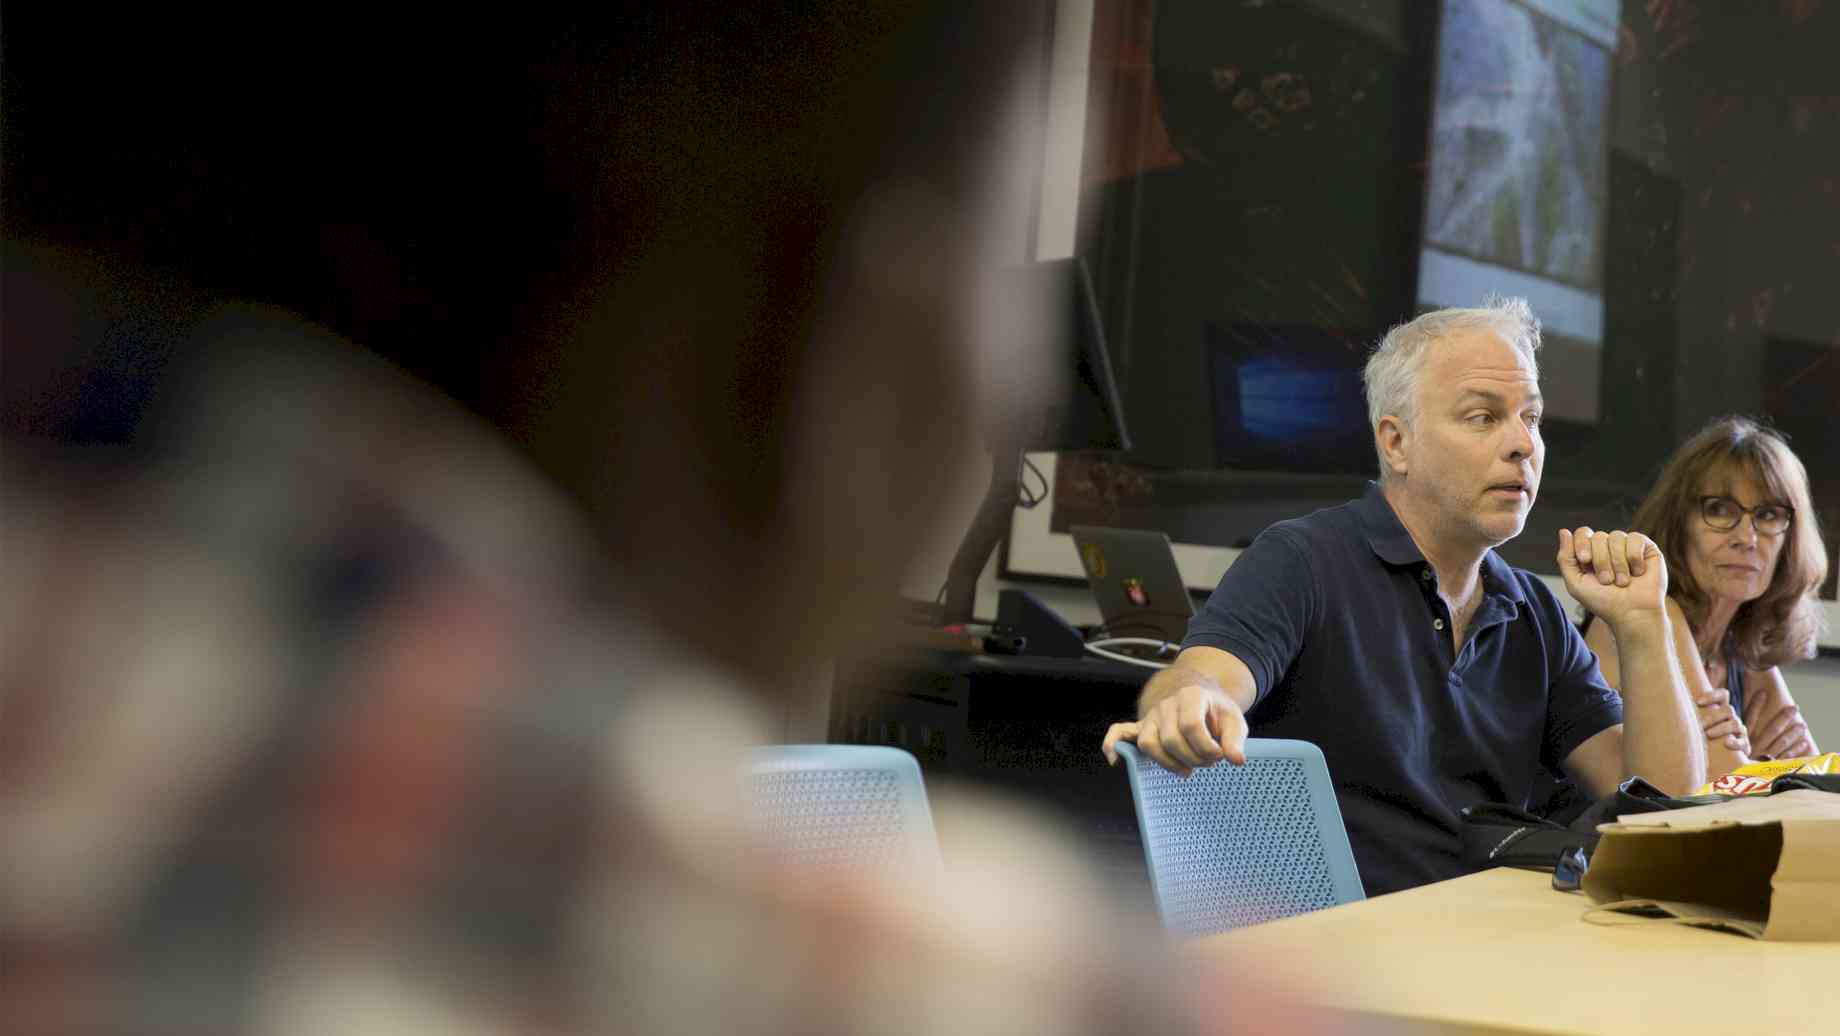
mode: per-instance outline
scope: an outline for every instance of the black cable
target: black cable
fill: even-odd
[[[1185,619],[1189,617],[1170,612],[1144,612],[1130,619],[1119,620],[1115,623],[1101,623],[1093,627],[1094,632],[1083,638],[1089,641],[1114,637],[1142,636],[1147,638],[1160,640],[1179,648],[1182,638],[1169,639],[1164,629],[1148,622],[1134,621],[1132,619],[1156,616]]]
[[[1026,454],[1022,458],[1025,476],[1020,482],[1020,491],[1021,499],[1019,506],[1025,509],[1032,509],[1047,499],[1051,489],[1045,475]],[[1031,493],[1026,484],[1026,475],[1032,472],[1039,481],[1041,487],[1039,493]]]
[[[1090,640],[1109,639],[1115,637],[1144,636],[1164,640],[1164,629],[1150,624],[1122,623],[1115,627],[1099,626],[1085,639]]]
[[[1171,611],[1144,610],[1133,612],[1130,616],[1122,618],[1111,623],[1101,623],[1097,625],[1101,631],[1114,632],[1132,628],[1143,629],[1153,625],[1142,620],[1164,618],[1188,620],[1193,617],[1191,613],[1183,613]]]

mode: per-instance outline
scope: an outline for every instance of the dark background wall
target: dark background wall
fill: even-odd
[[[1209,434],[1218,417],[1208,391],[1210,339],[1196,330],[1196,311],[1272,326],[1303,325],[1315,359],[1341,348],[1352,369],[1377,332],[1414,314],[1413,276],[1432,145],[1428,128],[1439,6],[1382,0],[1290,4],[1253,10],[1179,0],[1101,0],[1096,30],[1092,109],[1111,123],[1087,159],[1082,251],[1096,263],[1137,451],[1124,465],[1099,457],[1063,464],[1054,528],[1084,520],[1167,529],[1177,541],[1227,546],[1243,543],[1271,521],[1353,495],[1373,469],[1360,448],[1342,450],[1341,470],[1299,455],[1231,449]],[[1546,571],[1558,525],[1625,521],[1670,450],[1710,418],[1733,411],[1762,416],[1785,430],[1808,465],[1829,540],[1840,527],[1840,451],[1833,445],[1833,401],[1840,395],[1840,92],[1830,55],[1840,51],[1840,4],[1813,2],[1624,3],[1611,68],[1599,420],[1549,422],[1546,482],[1527,534],[1504,548],[1514,562]],[[1254,133],[1232,124],[1232,112],[1195,112],[1209,101],[1207,77],[1171,73],[1171,60],[1207,72],[1222,68],[1301,69],[1314,85],[1308,132]],[[1232,207],[1231,216],[1205,217],[1209,206]]]
[[[471,405],[480,406],[498,352],[516,335],[527,304],[554,288],[568,240],[566,194],[553,190],[539,132],[547,115],[542,86],[569,52],[566,33],[554,41],[510,24],[324,8],[287,13],[225,15],[131,8],[101,16],[60,5],[9,5],[4,40],[4,229],[12,259],[41,247],[74,250],[148,287],[160,309],[173,314],[212,298],[238,298],[281,305],[377,349]],[[44,411],[55,369],[85,365],[64,353],[71,340],[17,333],[8,342],[7,411],[10,429],[58,434],[73,414]],[[150,334],[133,343],[115,339],[86,377],[107,381],[109,368],[159,363],[162,343]],[[115,438],[126,428],[96,426],[74,434]],[[30,303],[16,289],[8,307]]]
[[[565,19],[426,17],[355,6],[226,17],[9,5],[0,59],[0,223],[6,241],[8,330],[0,395],[6,431],[106,442],[129,438],[140,402],[190,312],[217,298],[256,299],[296,311],[404,365],[487,417],[520,407],[524,347],[620,261],[635,212],[608,184],[633,184],[628,127],[659,115],[629,108],[636,84],[682,72],[681,47],[718,45],[735,75],[746,76],[760,50],[799,44],[748,34],[744,11],[721,33],[700,32],[716,18],[657,4],[640,13],[577,14]],[[1810,466],[1830,537],[1840,526],[1840,457],[1829,440],[1840,385],[1840,89],[1830,59],[1840,48],[1840,3],[1794,0],[1730,3],[1624,3],[1612,79],[1603,421],[1592,429],[1555,429],[1540,519],[1603,521],[1634,502],[1667,449],[1710,416],[1734,410],[1764,415],[1788,430]],[[1200,397],[1181,403],[1206,377],[1169,339],[1147,334],[1115,343],[1137,438],[1163,450],[1142,467],[1107,474],[1094,518],[1167,528],[1183,541],[1237,543],[1277,516],[1339,496],[1359,477],[1299,482],[1278,472],[1219,472]],[[1346,189],[1307,146],[1296,165],[1240,186],[1292,185],[1338,223],[1375,228],[1357,250],[1372,267],[1413,248],[1424,172],[1423,115],[1435,5],[1368,0],[1335,5],[1348,16],[1314,23],[1397,56],[1384,96],[1368,98],[1330,154],[1352,154],[1385,177],[1365,193]],[[1148,0],[1101,2],[1097,33],[1130,54],[1132,25],[1157,10]],[[32,276],[85,277],[98,286],[85,303],[38,311]],[[1374,284],[1360,327],[1409,316],[1409,284]],[[693,163],[751,161],[741,146],[732,155],[648,154],[657,179]],[[1158,85],[1147,64],[1110,85],[1156,107]],[[1221,251],[1246,272],[1288,258],[1227,240]],[[754,113],[685,109],[670,118],[732,121],[740,141]],[[1279,213],[1282,235],[1309,243],[1319,216]],[[1159,174],[1183,160],[1171,142],[1133,139],[1134,154],[1160,149]],[[1119,160],[1088,154],[1086,179],[1101,185]],[[68,255],[112,273],[71,274]],[[1046,33],[1052,5],[1041,3],[1033,22]]]

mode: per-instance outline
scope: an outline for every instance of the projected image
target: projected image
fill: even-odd
[[[1526,297],[1546,327],[1542,385],[1550,418],[1594,425],[1599,419],[1604,306],[1601,292],[1608,185],[1607,110],[1620,5],[1617,0],[1447,0],[1441,18],[1418,298],[1421,308],[1476,305],[1489,293]]]
[[[1610,61],[1606,47],[1554,19],[1512,0],[1449,0],[1443,15],[1426,221],[1427,245],[1594,291],[1601,277],[1602,217],[1605,204],[1605,113]]]

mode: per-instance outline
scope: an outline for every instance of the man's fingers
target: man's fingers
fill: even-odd
[[[1209,715],[1211,725],[1217,736],[1219,750],[1225,760],[1238,765],[1245,765],[1244,743],[1248,731],[1245,720],[1238,710],[1217,702],[1211,707]]]
[[[1178,725],[1159,725],[1157,729],[1158,740],[1166,756],[1175,763],[1175,767],[1185,776],[1195,768],[1206,764],[1207,760],[1199,759]]]
[[[1606,545],[1615,583],[1619,586],[1626,586],[1630,584],[1631,572],[1627,554],[1631,544],[1627,533],[1620,531],[1613,531],[1606,535]]]
[[[1559,531],[1558,562],[1561,574],[1569,580],[1580,580],[1593,576],[1599,585],[1627,587],[1636,579],[1647,575],[1654,566],[1662,563],[1652,540],[1642,534],[1620,530],[1598,531],[1585,525],[1576,529]],[[1568,583],[1575,590],[1577,583]]]
[[[1183,776],[1187,775],[1189,768],[1169,753],[1162,730],[1147,716],[1140,724],[1137,742],[1138,747],[1156,763],[1166,769]]]
[[[1586,525],[1575,530],[1561,530],[1558,560],[1562,574],[1573,574],[1580,579],[1594,575],[1600,584],[1607,585],[1617,579],[1617,568],[1612,558],[1610,534],[1598,533]]]
[[[1557,555],[1557,562],[1561,576],[1569,581],[1574,587],[1590,576],[1591,570],[1591,547],[1588,527],[1575,530],[1560,529],[1560,545]]]
[[[1199,695],[1188,695],[1184,694],[1178,704],[1177,713],[1177,725],[1188,748],[1199,765],[1209,764],[1220,759],[1220,749],[1210,729],[1209,716],[1212,701]]]
[[[1147,747],[1146,743],[1140,741],[1140,746],[1145,748],[1148,755],[1160,766],[1179,777],[1188,777],[1193,771],[1170,757],[1161,748],[1151,749]]]
[[[1658,549],[1648,537],[1639,533],[1630,533],[1628,540],[1629,569],[1631,576],[1640,577],[1645,574],[1651,561],[1651,552],[1658,553]]]
[[[1110,765],[1115,765],[1119,757],[1115,746],[1121,741],[1136,742],[1141,724],[1134,722],[1112,723],[1105,736],[1102,745],[1102,751]]]
[[[1612,554],[1613,545],[1610,533],[1595,533],[1590,538],[1592,550],[1592,567],[1600,585],[1610,585],[1616,581],[1616,572]]]
[[[1244,762],[1243,745],[1247,730],[1244,719],[1235,705],[1216,690],[1196,685],[1184,688],[1157,703],[1135,723],[1116,723],[1110,727],[1102,746],[1109,761],[1115,759],[1117,742],[1134,739],[1139,749],[1165,769],[1184,777],[1196,770],[1228,758]]]
[[[1577,564],[1581,572],[1592,570],[1594,551],[1593,544],[1594,532],[1589,526],[1577,528],[1573,533],[1572,537]]]
[[[1707,708],[1722,705],[1728,705],[1730,700],[1729,689],[1722,687],[1713,688],[1707,693],[1696,698],[1694,703],[1702,708]]]
[[[1556,555],[1556,561],[1561,577],[1569,581],[1575,581],[1579,576],[1579,564],[1576,554],[1574,537],[1569,529],[1559,529],[1559,545]]]

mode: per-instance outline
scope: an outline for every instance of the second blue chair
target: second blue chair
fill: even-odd
[[[794,864],[817,871],[844,872],[906,866],[936,869],[941,865],[938,843],[916,758],[901,749],[883,746],[833,745],[780,745],[754,748],[742,778],[755,829]]]

